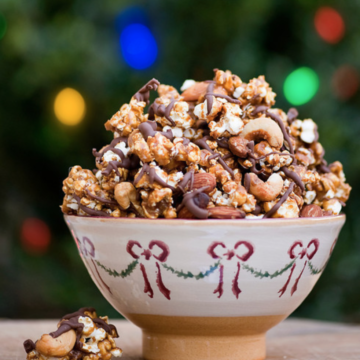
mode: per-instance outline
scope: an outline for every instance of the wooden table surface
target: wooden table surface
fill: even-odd
[[[297,320],[289,319],[277,326],[268,333],[267,348],[267,360],[355,360],[360,360],[360,326],[354,326],[305,320]],[[27,358],[22,345],[24,340],[30,338],[35,341],[44,333],[48,333],[53,330],[57,322],[53,320],[30,321],[16,320],[18,321],[0,320],[0,360],[18,360]],[[117,326],[120,337],[116,342],[123,350],[122,360],[141,360],[141,330],[123,319],[111,322]]]

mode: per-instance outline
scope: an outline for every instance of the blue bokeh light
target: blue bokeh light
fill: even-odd
[[[135,23],[127,26],[121,31],[120,39],[121,53],[126,63],[133,68],[140,70],[150,67],[155,61],[158,54],[158,47],[155,39],[149,28],[143,24]]]

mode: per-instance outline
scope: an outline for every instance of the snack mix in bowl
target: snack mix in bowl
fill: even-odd
[[[174,87],[161,84],[153,78],[132,97],[129,104],[125,104],[105,124],[105,128],[113,133],[114,139],[100,150],[93,149],[96,167],[93,171],[74,166],[63,183],[64,198],[62,210],[65,214],[72,215],[106,217],[208,219],[243,219],[317,217],[338,215],[348,199],[351,188],[345,181],[342,164],[338,161],[328,165],[324,159],[324,150],[318,139],[317,124],[311,119],[300,120],[296,109],[292,108],[286,114],[282,109],[274,108],[276,95],[262,75],[245,83],[229,71],[215,70],[214,79],[201,82],[186,80],[181,88],[181,95]],[[150,105],[145,114],[145,107],[150,104],[150,91],[157,91],[159,97]]]

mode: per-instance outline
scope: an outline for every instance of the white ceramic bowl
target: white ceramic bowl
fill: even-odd
[[[78,247],[81,257],[92,278],[106,299],[125,317],[143,329],[143,353],[146,360],[182,360],[186,359],[207,360],[259,360],[265,358],[265,332],[291,314],[307,296],[325,268],[345,220],[345,215],[319,218],[249,220],[214,220],[118,219],[64,216]]]

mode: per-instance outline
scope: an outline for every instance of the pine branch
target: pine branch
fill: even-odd
[[[308,261],[308,266],[312,275],[316,275],[321,273],[324,269],[326,265],[325,263],[325,266],[319,269],[318,269],[312,265],[311,261]]]
[[[200,272],[196,275],[195,275],[189,271],[187,272],[182,271],[184,270],[176,270],[172,267],[166,264],[162,264],[163,267],[167,270],[176,275],[185,279],[190,278],[194,278],[197,280],[202,279],[208,276],[215,271],[218,267],[220,263],[220,260],[217,262],[212,266],[210,266],[209,270],[208,270],[204,272]]]
[[[267,271],[263,272],[262,270],[258,270],[249,266],[248,264],[242,263],[242,268],[247,271],[249,272],[256,277],[263,278],[268,278],[272,279],[281,275],[293,266],[293,265],[297,259],[296,257],[295,259],[290,262],[289,264],[285,265],[285,267],[280,270],[278,270],[271,274]]]
[[[102,268],[111,276],[115,277],[119,277],[124,278],[130,275],[136,267],[138,263],[138,260],[134,260],[134,261],[130,263],[126,269],[121,271],[120,273],[115,270],[110,269],[106,267],[98,261],[96,261],[97,265],[98,265]]]

